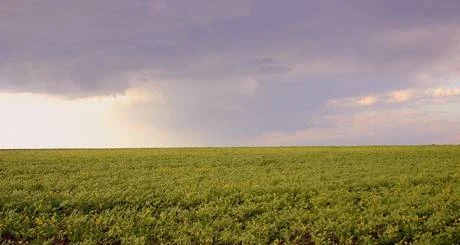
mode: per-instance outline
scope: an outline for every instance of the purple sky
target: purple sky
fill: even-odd
[[[237,0],[131,0],[1,0],[0,5],[0,112],[4,121],[0,126],[0,144],[0,148],[29,147],[205,146],[243,145],[339,145],[460,143],[460,1],[456,0],[315,0],[255,0],[251,1]]]

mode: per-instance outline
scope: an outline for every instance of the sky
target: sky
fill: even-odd
[[[145,147],[323,145],[460,144],[460,13],[460,0],[450,0],[230,0],[0,0],[0,148]]]

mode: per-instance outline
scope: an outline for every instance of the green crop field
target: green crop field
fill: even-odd
[[[35,244],[65,244],[69,243],[94,244],[265,244],[460,244],[460,146],[408,146],[404,147],[324,147],[145,149],[89,150],[0,150],[0,244],[30,243]]]

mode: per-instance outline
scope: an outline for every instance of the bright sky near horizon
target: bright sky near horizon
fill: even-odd
[[[0,148],[130,147],[207,146],[417,144],[460,144],[460,14],[460,0],[387,0],[351,1],[333,0],[193,0],[96,0],[43,0],[39,1],[1,0],[0,8]]]

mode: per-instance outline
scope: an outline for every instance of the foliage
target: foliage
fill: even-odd
[[[186,244],[268,244],[458,244],[460,237],[460,146],[416,146],[412,147],[326,147],[142,149],[89,150],[0,150],[0,243],[64,244],[69,243],[94,244],[154,244],[163,243]]]

